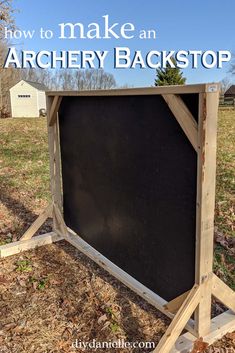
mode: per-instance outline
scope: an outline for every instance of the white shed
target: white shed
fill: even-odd
[[[24,80],[21,80],[15,85],[10,89],[11,107],[12,117],[39,117],[39,113],[40,109],[46,109],[46,98],[45,94],[46,88],[43,84],[38,83]]]

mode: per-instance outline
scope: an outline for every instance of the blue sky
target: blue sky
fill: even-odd
[[[108,50],[112,53],[114,46],[128,46],[132,51],[139,50],[145,53],[151,50],[215,50],[229,50],[235,53],[235,43],[234,39],[235,27],[234,15],[235,11],[235,0],[196,0],[192,1],[184,0],[170,0],[166,1],[152,0],[147,1],[139,0],[132,1],[122,0],[115,1],[111,0],[41,0],[37,2],[30,0],[15,0],[14,5],[20,10],[16,15],[16,22],[19,29],[24,30],[35,29],[37,33],[41,27],[53,30],[56,37],[50,40],[41,40],[37,34],[32,40],[22,40],[18,42],[14,39],[14,44],[19,44],[22,49],[39,51],[44,50]],[[80,22],[86,25],[92,22],[102,23],[102,16],[108,14],[112,22],[124,23],[129,22],[134,23],[136,30],[147,29],[155,29],[157,33],[157,39],[143,40],[136,38],[130,40],[118,39],[91,40],[87,39],[65,40],[58,39],[59,23],[68,22],[74,23]],[[154,84],[155,69],[114,69],[112,59],[106,62],[105,70],[114,74],[116,80],[119,85],[127,84],[135,86],[150,86]],[[212,82],[219,81],[229,74],[229,63],[222,69],[185,69],[184,74],[187,78],[187,83]],[[235,82],[235,77],[230,78]]]

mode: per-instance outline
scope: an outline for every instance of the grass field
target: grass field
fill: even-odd
[[[0,120],[0,238],[1,244],[15,240],[19,238],[30,224],[46,205],[49,199],[49,169],[47,140],[46,119],[12,119]],[[43,230],[47,230],[46,226]]]
[[[12,119],[0,120],[0,224],[0,240],[1,244],[18,239],[23,232],[36,216],[45,206],[49,199],[49,168],[47,142],[46,120],[43,118],[39,119]],[[227,282],[231,287],[235,287],[233,274],[235,267],[234,249],[235,231],[235,211],[234,207],[235,195],[235,113],[234,110],[219,111],[218,139],[217,178],[215,223],[216,227],[215,258],[214,266],[215,272]],[[45,226],[49,229],[49,224]]]

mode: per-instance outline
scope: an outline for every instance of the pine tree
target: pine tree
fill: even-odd
[[[187,79],[183,77],[183,74],[178,67],[172,68],[168,63],[166,67],[167,68],[161,68],[156,70],[156,73],[155,86],[175,85],[181,85],[185,84],[186,80]],[[176,63],[175,59],[171,59],[174,64],[176,67]]]

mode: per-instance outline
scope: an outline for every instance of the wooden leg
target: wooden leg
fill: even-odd
[[[201,287],[201,299],[197,309],[195,312],[195,317],[194,315],[195,321],[195,329],[198,334],[199,337],[203,337],[209,334],[210,333],[211,321],[211,317],[212,291],[212,279],[208,278],[205,282],[200,285]]]
[[[219,91],[208,93],[200,93],[199,98],[198,146],[199,144],[198,153],[197,184],[197,196],[196,243],[196,250],[195,283],[203,286],[202,290],[200,303],[195,314],[195,328],[198,333],[199,337],[203,337],[209,334],[211,326],[211,303],[212,283],[213,257],[214,227],[215,182],[216,170],[216,141],[217,123],[218,97]]]
[[[222,314],[216,317],[211,320],[211,331],[207,336],[203,336],[203,342],[204,342],[210,345],[216,341],[222,338],[226,333],[233,332],[235,329],[235,315],[231,311],[227,311]],[[196,340],[196,338],[188,332],[183,335],[179,337],[170,352],[171,353],[191,353],[193,349],[194,344]],[[161,353],[165,353],[163,350]]]
[[[189,293],[176,315],[169,326],[166,332],[160,341],[153,353],[169,353],[179,336],[183,330],[186,324],[195,310],[199,303],[201,294],[201,288],[196,284]]]
[[[59,235],[54,232],[50,232],[52,233],[48,233],[37,236],[27,240],[22,240],[4,245],[0,246],[0,258],[3,258],[20,253],[23,251],[28,251],[26,250],[34,249],[40,246],[51,244],[55,242],[59,241],[63,239],[63,237]]]

